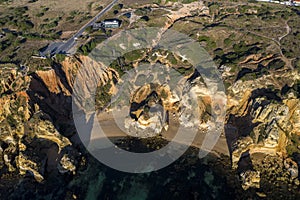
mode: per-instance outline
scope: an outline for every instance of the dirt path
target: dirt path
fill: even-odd
[[[291,33],[291,30],[290,25],[289,27],[287,20],[285,23],[287,32],[283,35],[280,37],[279,38],[279,42],[285,37]]]

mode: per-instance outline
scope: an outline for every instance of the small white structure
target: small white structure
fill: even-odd
[[[106,28],[119,28],[120,26],[120,21],[116,19],[107,19],[103,21],[103,27]]]
[[[300,6],[300,0],[293,0],[281,1],[283,2],[276,0],[257,0],[255,1],[262,2],[266,2],[280,4],[290,6]]]

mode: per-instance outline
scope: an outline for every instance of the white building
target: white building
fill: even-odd
[[[114,19],[107,19],[103,21],[103,27],[106,28],[119,28],[121,23],[120,20]]]

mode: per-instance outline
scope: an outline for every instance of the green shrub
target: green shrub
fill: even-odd
[[[90,41],[86,44],[83,45],[79,47],[78,51],[84,55],[88,55],[96,46],[96,44],[95,40],[92,40]]]
[[[198,39],[199,42],[204,42],[206,43],[206,47],[210,50],[216,48],[216,42],[214,40],[207,36],[203,35],[201,36],[199,36]]]
[[[226,47],[227,45],[227,47],[231,45],[233,41],[229,38],[225,38],[227,39],[224,39],[224,43]]]
[[[59,62],[59,63],[65,60],[66,56],[65,54],[56,54],[55,57],[57,62]]]
[[[233,47],[233,48],[235,52],[236,53],[240,55],[241,54],[242,54],[248,50],[248,48],[244,41],[240,41],[238,44],[234,44]]]
[[[137,50],[135,50],[131,52],[129,52],[125,54],[124,55],[125,61],[128,63],[136,61],[139,59],[141,59],[144,54],[144,51],[139,49]]]
[[[135,14],[140,16],[144,16],[149,14],[151,12],[151,8],[149,7],[142,7],[144,8],[139,8],[135,10]]]
[[[108,83],[105,85],[101,86],[97,88],[96,92],[95,105],[96,109],[102,109],[109,103],[111,99],[111,95],[109,94],[110,88],[113,86],[109,83]]]
[[[34,25],[31,21],[27,20],[25,21],[21,21],[17,22],[17,24],[18,28],[19,28],[23,31],[27,31],[27,32],[34,27]]]
[[[40,17],[44,16],[44,13],[42,12],[35,15],[38,17]]]
[[[179,64],[178,63],[175,57],[172,53],[169,53],[167,57],[167,58],[171,63],[173,65]]]
[[[285,62],[280,59],[276,59],[272,61],[268,64],[268,68],[271,69],[277,70],[283,68],[285,66]]]
[[[161,98],[166,99],[167,99],[168,95],[166,91],[163,89],[161,92]]]
[[[46,7],[42,9],[42,12],[46,12],[50,9],[47,7]]]

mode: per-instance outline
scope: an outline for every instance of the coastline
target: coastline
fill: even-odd
[[[115,122],[113,117],[110,111],[106,112],[102,112],[97,114],[97,117],[100,125],[107,138],[113,140],[117,138],[120,139],[128,137],[128,135],[121,130],[117,125]],[[230,156],[229,149],[228,150],[227,140],[224,134],[222,134],[215,145],[212,149],[211,153],[213,153],[219,156],[222,154],[229,156]],[[163,131],[161,134],[162,139],[164,139],[168,141],[171,141],[174,137],[175,136],[178,129],[178,123],[172,120],[170,120],[169,127],[167,131]],[[203,141],[205,137],[205,133],[198,131],[195,137],[191,146],[196,148],[201,149],[202,141]],[[95,136],[91,136],[91,140],[101,139],[101,137]],[[179,141],[174,141],[180,143],[182,143]]]

